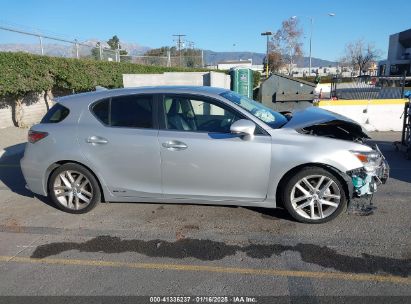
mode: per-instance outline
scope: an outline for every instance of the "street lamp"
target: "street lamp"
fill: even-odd
[[[273,33],[269,31],[261,33],[261,36],[266,36],[267,38],[266,55],[266,76],[268,79],[268,74],[269,58],[269,37],[273,35]]]
[[[305,16],[308,17],[310,20],[310,29],[309,46],[309,76],[311,76],[312,68],[312,44],[313,28],[313,24],[314,18],[310,16]],[[328,13],[327,15],[330,17],[334,17],[336,14],[332,12]],[[292,16],[291,19],[297,19],[297,16]]]

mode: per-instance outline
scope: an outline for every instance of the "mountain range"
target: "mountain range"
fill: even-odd
[[[260,53],[243,51],[229,52],[217,52],[210,50],[204,50],[204,63],[207,65],[214,65],[221,61],[244,60],[252,59],[253,64],[257,65],[262,64],[266,53]],[[53,43],[43,43],[44,54],[52,56],[65,57],[73,57],[75,53],[75,48],[73,44]],[[6,44],[0,44],[0,51],[9,51],[13,52],[20,51],[37,54],[41,53],[40,47],[39,43],[10,43]],[[134,56],[142,55],[152,48],[135,43],[121,43],[122,49],[127,50],[128,54]],[[91,54],[91,49],[97,44],[98,40],[96,39],[90,39],[81,43],[90,45],[90,47],[82,46],[79,47],[79,56],[86,56]],[[337,66],[336,62],[312,57],[312,67],[320,67]],[[309,66],[309,57],[303,57],[296,62],[298,67],[305,67]],[[103,43],[103,47],[108,47],[107,43]]]
[[[252,59],[253,64],[260,65],[258,64],[263,64],[263,61],[266,55],[265,53],[246,52],[216,52],[209,50],[204,50],[204,60],[206,64],[213,65],[223,61],[236,60],[245,60]],[[325,60],[318,58],[312,57],[312,67],[320,67],[337,66],[337,62]],[[296,61],[297,67],[309,67],[309,57],[303,57]]]

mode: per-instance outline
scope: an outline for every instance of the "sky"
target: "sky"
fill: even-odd
[[[81,41],[91,39],[107,40],[114,35],[118,35],[121,41],[135,43],[153,48],[168,45],[175,45],[172,34],[185,34],[188,40],[195,42],[195,47],[216,51],[247,51],[264,53],[266,49],[266,39],[259,34],[265,31],[275,31],[279,29],[282,21],[296,15],[304,32],[302,40],[304,44],[304,52],[307,57],[310,32],[310,18],[313,18],[312,45],[312,57],[335,61],[343,55],[345,46],[348,42],[360,39],[373,43],[382,51],[382,57],[386,56],[389,35],[411,28],[411,0],[405,0],[286,0],[171,0],[144,1],[136,0],[98,0],[0,0],[0,26],[7,26],[44,33]],[[36,43],[36,39],[24,37],[0,30],[0,43],[23,43],[31,39]],[[330,17],[327,13],[334,13],[335,17]]]

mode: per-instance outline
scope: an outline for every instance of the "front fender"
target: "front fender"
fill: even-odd
[[[296,169],[308,166],[318,166],[327,168],[338,174],[347,186],[348,196],[351,197],[352,193],[352,183],[346,172],[358,168],[362,167],[362,163],[356,158],[350,150],[368,151],[372,149],[367,146],[347,141],[300,134],[294,131],[284,130],[279,129],[277,132],[272,132],[272,158],[269,188],[267,194],[267,201],[274,203],[276,199],[277,188],[286,174]]]

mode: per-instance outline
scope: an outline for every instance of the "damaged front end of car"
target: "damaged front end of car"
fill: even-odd
[[[372,213],[375,208],[372,202],[373,195],[377,190],[378,186],[381,184],[385,184],[389,177],[389,165],[377,145],[374,145],[372,152],[366,152],[350,151],[363,163],[363,167],[362,167],[346,172],[351,179],[353,187],[353,196],[349,202],[348,211],[349,213],[359,215],[368,215]]]
[[[301,128],[300,131],[302,133],[316,136],[320,136],[332,138],[336,139],[347,140],[359,143],[364,143],[365,139],[369,139],[369,136],[365,133],[360,125],[348,121],[338,120],[331,120],[323,123],[315,124]]]
[[[293,113],[288,113],[289,122],[282,127],[287,128],[292,128],[302,134],[321,137],[326,137],[334,139],[350,141],[356,143],[369,146],[371,148],[369,152],[359,151],[349,151],[361,162],[362,166],[344,173],[344,178],[349,185],[349,193],[351,198],[349,201],[348,212],[352,214],[363,215],[371,214],[375,208],[372,203],[373,194],[377,191],[377,187],[381,184],[385,184],[389,176],[389,166],[383,155],[377,145],[371,146],[366,142],[370,138],[362,126],[353,120],[341,115],[315,107],[311,107],[304,110]]]
[[[302,134],[325,137],[343,140],[347,140],[359,143],[364,143],[365,140],[369,138],[364,129],[356,122],[344,116],[322,109],[316,107],[312,107],[304,110],[293,113],[288,112],[288,116],[286,116],[289,121],[282,128],[291,128]]]
[[[372,203],[373,196],[380,184],[385,184],[389,176],[389,166],[383,155],[377,145],[369,146],[372,150],[368,152],[358,151],[349,151],[360,160],[363,166],[346,172],[347,178],[352,185],[352,194],[348,204],[347,210],[349,214],[362,215],[371,215],[376,208]],[[366,145],[369,138],[360,125],[354,123],[349,121],[335,120],[331,120],[320,124],[316,124],[302,128],[299,131],[304,134],[326,137],[343,140],[346,140]]]

